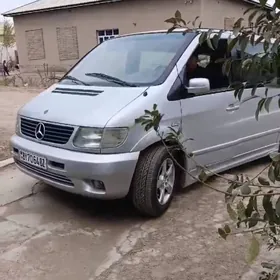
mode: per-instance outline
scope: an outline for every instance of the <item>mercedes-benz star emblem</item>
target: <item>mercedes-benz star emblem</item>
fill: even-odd
[[[35,135],[36,139],[41,140],[44,138],[45,134],[45,125],[42,123],[38,123],[35,129]]]

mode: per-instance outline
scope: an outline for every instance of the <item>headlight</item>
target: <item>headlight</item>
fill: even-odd
[[[16,135],[19,135],[20,133],[20,117],[21,116],[17,115],[16,123],[15,130]]]
[[[104,129],[90,128],[80,128],[77,133],[73,143],[76,147],[88,149],[93,149],[114,148],[120,146],[125,140],[127,136],[128,132],[127,128],[107,128],[103,130]]]
[[[103,130],[102,129],[84,128],[80,128],[75,138],[74,139],[74,145],[77,147],[83,148],[96,149],[100,148],[100,145],[102,137]]]
[[[101,148],[112,148],[120,146],[126,139],[128,134],[128,129],[126,128],[105,128],[103,135],[101,144]]]

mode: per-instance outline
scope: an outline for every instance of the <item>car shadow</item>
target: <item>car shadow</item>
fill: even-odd
[[[142,222],[147,220],[149,218],[141,216],[134,208],[132,204],[128,199],[108,200],[101,200],[85,197],[79,195],[68,193],[50,186],[46,185],[44,191],[44,196],[46,196],[57,205],[57,203],[60,207],[67,208],[74,211],[76,215],[91,219],[107,221],[118,220],[123,220],[137,222]]]
[[[269,164],[270,160],[270,158],[269,157],[265,157],[254,161],[249,163],[244,164],[234,168],[227,170],[218,174],[222,175],[221,176],[229,175],[233,175],[246,174],[248,170],[253,167],[257,169]],[[180,195],[181,194],[185,195],[193,191],[199,191],[203,187],[202,183],[197,182],[185,188],[180,189],[176,192],[176,196]],[[211,176],[207,181],[208,185],[214,182],[217,177],[218,176]],[[225,176],[225,183],[227,182]]]

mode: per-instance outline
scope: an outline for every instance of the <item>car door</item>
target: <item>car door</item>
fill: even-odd
[[[208,166],[218,170],[224,169],[228,166],[232,165],[233,160],[237,159],[242,154],[244,149],[240,149],[240,145],[241,140],[250,136],[251,134],[249,127],[251,119],[251,111],[245,110],[240,110],[240,102],[236,102],[234,95],[234,91],[226,87],[214,89],[205,94],[198,96],[190,96],[181,100],[182,120],[182,125],[183,133],[186,138],[193,138],[193,141],[186,142],[186,149],[192,152],[196,159],[196,164]],[[188,61],[193,52],[198,49],[198,42],[194,41],[188,49],[182,58],[178,63],[178,70],[181,74],[183,70],[183,60]],[[250,89],[245,89],[244,94],[249,94]]]
[[[245,132],[245,130],[238,131],[243,117],[239,113],[240,106],[235,104],[234,91],[222,91],[209,94],[192,97],[182,100],[181,99],[182,115],[182,126],[184,137],[194,139],[191,141],[187,141],[185,148],[194,154],[197,164],[202,165],[211,166],[214,168],[222,163],[230,160],[239,154],[238,146],[236,142]]]
[[[238,128],[241,129],[246,130],[246,135],[239,140],[238,147],[239,151],[243,157],[258,157],[273,150],[277,149],[278,145],[279,126],[280,112],[278,107],[278,103],[275,99],[270,101],[269,112],[262,112],[257,121],[255,115],[260,98],[268,98],[276,95],[279,93],[277,88],[271,88],[267,91],[264,86],[261,86],[256,89],[255,98],[252,98],[252,88],[249,88],[244,91],[242,95],[241,101],[236,100],[235,104],[240,106],[239,114],[245,116],[242,120],[242,125]],[[255,46],[248,45],[246,52],[249,57],[257,53],[261,53],[263,49],[263,45],[259,44]],[[238,47],[233,49],[232,56],[236,56],[238,51]]]

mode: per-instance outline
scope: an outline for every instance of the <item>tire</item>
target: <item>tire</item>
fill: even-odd
[[[169,207],[171,203],[173,197],[175,186],[177,181],[176,178],[177,174],[175,162],[174,161],[164,146],[155,146],[143,152],[140,157],[138,161],[134,175],[132,180],[131,191],[131,197],[134,207],[142,214],[146,216],[154,217],[158,217],[164,214]],[[174,174],[173,171],[170,181],[174,180],[173,188],[167,187],[166,191],[166,195],[165,199],[160,199],[162,198],[161,194],[163,193],[162,189],[171,184],[167,183],[161,174],[163,173],[164,169],[165,162],[170,167],[172,162],[174,169]],[[160,188],[157,186],[162,185],[158,182],[165,182]]]

